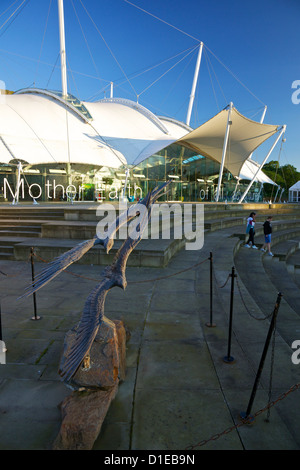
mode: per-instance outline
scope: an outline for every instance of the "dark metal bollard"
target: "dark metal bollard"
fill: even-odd
[[[231,278],[231,286],[230,307],[230,311],[229,326],[228,343],[228,347],[227,356],[224,356],[223,361],[227,363],[232,363],[236,360],[231,355],[231,346],[232,326],[233,309],[234,289],[234,280],[236,276],[234,267],[232,267],[232,273],[230,274]]]
[[[34,268],[34,249],[35,248],[31,247],[31,266],[32,278],[33,288],[34,286],[35,275]],[[36,297],[36,293],[34,291],[33,296],[34,312],[34,316],[30,319],[33,320],[40,320],[41,318],[41,317],[37,315]]]
[[[3,341],[2,328],[2,318],[1,303],[1,299],[0,302],[0,341]],[[1,271],[0,270],[0,274],[5,275],[3,276],[7,276],[7,274]],[[6,348],[5,351],[7,350]],[[3,350],[2,352],[4,352]]]
[[[0,348],[0,354],[1,352],[3,353],[7,352],[7,349],[5,344],[3,340],[2,333],[2,325],[1,308],[1,302],[0,305],[0,346],[1,350]]]
[[[206,325],[208,327],[216,327],[216,325],[217,324],[213,323],[213,255],[211,251],[210,253],[210,258],[209,256],[210,264],[210,322],[207,322]]]
[[[1,308],[1,302],[0,304],[0,341],[4,340],[3,339],[2,334],[2,323]]]
[[[244,420],[250,423],[255,419],[251,415],[251,411],[258,385],[264,365],[265,360],[268,350],[272,335],[276,324],[276,320],[282,296],[282,293],[279,292],[277,298],[272,317],[269,329],[261,358],[256,377],[250,398],[248,406],[246,412],[241,412],[240,417]]]

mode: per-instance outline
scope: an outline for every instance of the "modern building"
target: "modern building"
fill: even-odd
[[[169,118],[158,117],[142,106],[131,101],[115,98],[102,100],[94,103],[81,102],[71,95],[64,99],[61,93],[35,89],[27,89],[3,96],[0,111],[0,184],[2,198],[9,201],[14,199],[19,184],[19,200],[56,201],[70,199],[76,200],[117,199],[123,191],[127,172],[126,195],[131,199],[141,197],[151,188],[170,178],[174,181],[167,199],[178,201],[214,201],[219,187],[219,200],[237,200],[248,183],[256,175],[250,199],[258,199],[262,183],[271,181],[254,161],[248,158],[256,147],[278,131],[278,127],[250,121],[232,107],[229,136],[230,151],[226,151],[222,169],[222,163],[229,110],[225,109],[195,130],[183,123]]]
[[[285,126],[269,125],[253,121],[240,114],[231,103],[223,110],[196,129],[192,129],[189,124],[196,80],[199,69],[203,43],[199,47],[199,52],[186,123],[154,114],[136,102],[113,97],[95,102],[83,102],[68,93],[67,87],[62,0],[58,0],[60,24],[62,87],[60,92],[33,88],[29,88],[0,95],[0,199],[7,201],[79,201],[112,200],[125,196],[132,200],[144,196],[148,190],[168,179],[173,179],[170,191],[164,198],[176,201],[215,201],[232,200],[242,202],[247,194],[247,200],[260,200],[262,196],[262,185],[266,182],[272,182],[261,170],[262,166],[255,163],[251,158],[253,151],[269,138],[277,134],[272,150],[285,130]]]

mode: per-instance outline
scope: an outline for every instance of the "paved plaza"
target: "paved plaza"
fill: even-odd
[[[128,286],[125,291],[114,287],[106,297],[105,312],[109,319],[122,319],[130,332],[126,354],[126,379],[122,383],[105,419],[99,436],[94,445],[94,450],[275,450],[295,450],[300,448],[300,415],[299,398],[300,366],[292,362],[292,341],[300,339],[300,302],[297,270],[287,269],[288,264],[268,257],[259,250],[246,250],[236,235],[241,226],[206,233],[204,247],[198,251],[180,250],[164,268],[127,267]],[[51,449],[61,425],[60,402],[72,392],[61,382],[57,371],[65,334],[78,322],[87,296],[99,280],[104,266],[74,264],[36,294],[38,320],[33,320],[33,297],[17,300],[31,280],[31,265],[28,261],[1,261],[1,293],[2,335],[7,348],[5,365],[0,365],[0,397],[1,449]],[[241,423],[240,414],[247,408],[280,286],[280,279],[287,280],[289,275],[291,287],[283,297],[279,309],[273,358],[271,345],[264,365],[251,412],[257,415],[252,425]],[[236,268],[230,353],[235,360],[231,363],[223,362],[228,351],[231,278],[232,266]],[[216,327],[209,327],[210,317],[210,253],[213,253],[213,321]],[[37,274],[45,265],[36,260],[35,269]],[[271,396],[269,390],[271,369],[272,373]],[[269,402],[273,403],[268,414]]]

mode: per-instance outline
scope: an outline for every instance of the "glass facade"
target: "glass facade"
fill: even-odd
[[[20,181],[19,192],[19,201],[32,201],[34,197],[38,202],[89,201],[116,201],[122,195],[126,177],[125,168],[113,169],[106,167],[95,168],[89,165],[63,164],[34,165],[29,167],[24,161],[19,175],[18,161],[11,161],[9,165],[0,165],[0,200],[11,202],[16,194],[17,182]],[[150,157],[138,165],[130,169],[126,186],[126,195],[130,201],[137,200],[145,195],[151,189],[169,179],[173,180],[168,193],[161,199],[168,201],[195,202],[214,202],[217,187],[220,167],[218,163],[191,150],[180,146],[177,144],[173,144],[158,153]],[[250,181],[241,181],[237,187],[236,180],[225,168],[223,175],[219,201],[238,201]],[[254,184],[247,196],[247,201],[261,202],[263,196],[261,184]]]

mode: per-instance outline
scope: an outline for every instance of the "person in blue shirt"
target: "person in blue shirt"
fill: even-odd
[[[273,253],[271,251],[271,242],[272,226],[271,221],[272,223],[272,216],[269,216],[263,225],[264,230],[265,242],[262,248],[261,247],[261,251],[265,252],[268,251],[268,255],[273,257]]]
[[[247,226],[246,233],[250,234],[247,242],[245,245],[246,248],[250,248],[257,249],[257,248],[254,243],[254,241],[255,229],[254,231],[256,213],[255,212],[251,212],[250,215],[247,220]]]

